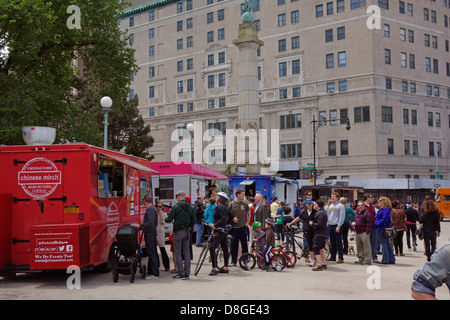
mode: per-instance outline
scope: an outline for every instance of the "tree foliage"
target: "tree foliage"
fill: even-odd
[[[114,102],[110,118],[123,122],[119,115],[125,116],[135,125],[140,125],[133,132],[115,128],[110,132],[120,135],[128,135],[133,138],[122,139],[131,145],[119,145],[114,136],[110,135],[113,148],[135,150],[136,139],[133,134],[145,134],[149,133],[137,111],[136,102],[128,103],[126,98],[129,88],[131,74],[138,70],[134,57],[134,51],[129,45],[129,39],[119,26],[120,22],[119,14],[127,4],[116,0],[0,0],[0,83],[0,144],[22,144],[21,131],[22,126],[49,126],[57,128],[57,139],[75,140],[101,146],[103,139],[103,114],[99,101],[102,96],[110,96]],[[151,146],[151,137],[139,137],[139,147]],[[121,111],[126,105],[135,106],[135,110],[126,114]],[[78,6],[80,15],[74,17],[74,12],[67,9],[72,5]],[[79,29],[70,25],[69,21],[79,18]],[[133,114],[138,118],[129,119]]]

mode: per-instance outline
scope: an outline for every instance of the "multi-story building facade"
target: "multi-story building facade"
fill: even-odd
[[[437,170],[441,179],[448,179],[450,172],[449,154],[450,150],[450,0],[307,0],[260,0],[254,13],[259,37],[265,44],[258,52],[258,69],[261,129],[279,129],[281,171],[287,176],[304,178],[302,168],[313,162],[313,132],[316,132],[317,169],[322,172],[321,178],[342,179],[381,179],[396,178],[435,179]],[[151,150],[157,161],[173,160],[172,150],[179,141],[171,135],[193,122],[202,123],[202,129],[215,128],[224,134],[226,129],[233,129],[238,120],[239,68],[238,48],[231,43],[236,37],[245,1],[229,0],[187,0],[181,1],[159,0],[153,1],[135,0],[131,8],[124,13],[122,25],[132,37],[140,70],[133,78],[130,95],[138,95],[141,114],[150,125],[155,142]],[[204,156],[224,161],[225,151],[217,150]],[[190,150],[174,155],[180,159],[190,159]],[[215,164],[210,167],[220,171],[225,170],[227,164]],[[351,130],[346,130],[347,119],[351,119]],[[323,121],[313,125],[312,118]]]

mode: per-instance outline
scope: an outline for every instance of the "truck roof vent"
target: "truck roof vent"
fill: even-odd
[[[49,145],[53,143],[55,139],[56,135],[56,128],[47,127],[31,126],[29,127],[22,127],[22,135],[24,140],[27,145]]]

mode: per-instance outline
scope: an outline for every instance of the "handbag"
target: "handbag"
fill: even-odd
[[[415,231],[415,235],[421,240],[423,240],[423,228],[421,228],[423,227],[419,228]]]
[[[384,231],[383,232],[383,237],[386,239],[392,239],[396,237],[397,235],[397,231],[394,226],[392,218],[392,214],[391,217],[391,226],[389,227],[385,227]],[[397,212],[394,210],[393,210],[393,211]]]
[[[386,227],[383,232],[383,237],[386,239],[392,239],[396,237],[397,235],[397,231],[394,226],[390,226],[392,227]]]

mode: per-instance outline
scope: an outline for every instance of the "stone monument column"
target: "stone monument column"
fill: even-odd
[[[236,166],[245,166],[247,175],[260,175],[260,166],[258,160],[258,144],[255,145],[254,140],[256,133],[256,142],[258,138],[259,120],[260,116],[259,97],[259,84],[257,66],[257,51],[259,47],[264,45],[262,41],[258,39],[257,27],[253,22],[253,16],[250,11],[246,11],[242,17],[243,23],[239,25],[238,38],[232,42],[239,48],[239,98],[238,119],[235,130],[237,131],[241,128],[245,138],[245,150],[240,149],[239,142],[237,144],[237,149]],[[245,157],[244,161],[238,154],[245,152]],[[244,138],[238,136],[238,140]]]

